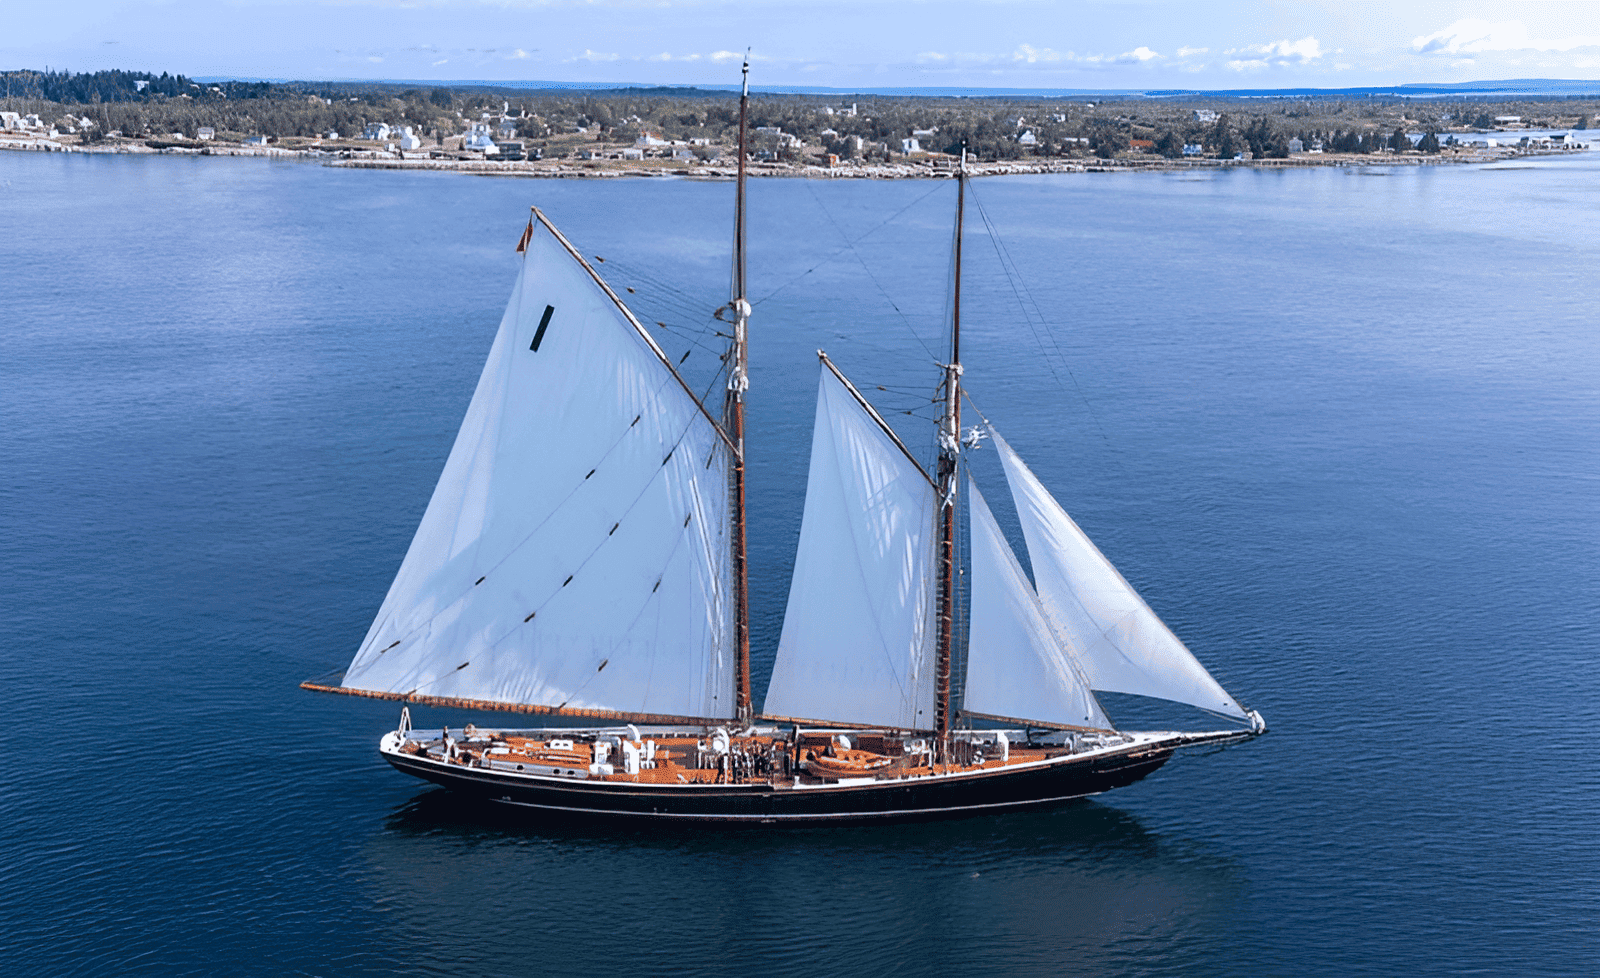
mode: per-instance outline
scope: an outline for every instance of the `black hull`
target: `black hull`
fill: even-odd
[[[1084,757],[1066,757],[1050,763],[942,776],[799,789],[759,784],[680,787],[619,782],[535,778],[436,762],[385,750],[382,755],[399,771],[463,792],[548,815],[762,824],[829,823],[931,820],[1046,807],[1135,783],[1163,766],[1173,755],[1172,746],[1145,746],[1138,749]]]

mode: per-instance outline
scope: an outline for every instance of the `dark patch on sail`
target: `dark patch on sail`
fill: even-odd
[[[554,307],[547,304],[534,337],[530,346],[530,350],[536,352],[538,351],[554,311]]]

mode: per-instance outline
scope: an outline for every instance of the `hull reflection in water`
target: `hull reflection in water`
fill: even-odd
[[[432,941],[437,932],[471,935],[467,956],[439,967],[443,973],[526,973],[530,928],[538,928],[538,970],[553,974],[705,974],[706,961],[717,960],[716,973],[901,974],[973,973],[1038,974],[1198,973],[1205,970],[1203,933],[1227,929],[1244,893],[1235,865],[1198,843],[1148,832],[1134,816],[1085,800],[1048,812],[1001,815],[978,822],[796,829],[792,832],[713,834],[664,822],[588,829],[579,821],[534,825],[515,811],[480,804],[458,793],[428,790],[395,810],[367,849],[372,884],[378,893],[403,893],[419,913],[391,918],[398,938]],[[595,928],[541,927],[539,922],[577,905],[603,907]],[[539,886],[545,879],[561,879],[559,894]]]

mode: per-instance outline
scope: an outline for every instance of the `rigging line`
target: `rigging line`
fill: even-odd
[[[1125,480],[1132,476],[1123,453],[1115,442],[1110,439],[1104,425],[1094,408],[1093,404],[1077,381],[1075,375],[1071,369],[1070,362],[1055,341],[1054,334],[1049,331],[1048,322],[1039,308],[1037,302],[1032,299],[1031,292],[1027,290],[1024,281],[1022,290],[1028,294],[1028,301],[1032,302],[1035,309],[1045,327],[1046,334],[1050,336],[1052,344],[1062,361],[1063,368],[1071,379],[1074,387],[1084,405],[1087,414],[1092,421],[1106,446],[1107,456],[1112,464]],[[1011,276],[1011,269],[1016,269],[1017,278],[1021,279],[1021,274],[1004,243],[1002,238],[998,234],[982,203],[974,194],[974,198],[984,222],[990,233],[990,238],[997,252],[1001,257],[1003,269],[1009,262],[1010,267],[1007,271],[1008,280]],[[1122,575],[1120,571],[1116,571],[1119,577],[1145,608],[1182,646],[1187,647],[1154,611],[1142,594],[1132,587]],[[1176,551],[1171,540],[1164,534],[1158,534],[1161,548],[1167,552],[1169,560],[1176,556]],[[1013,290],[1016,291],[1017,285],[1013,281]],[[993,426],[986,417],[985,422]],[[1023,317],[1027,318],[1025,308]],[[1051,371],[1054,376],[1055,372],[1052,366]],[[1041,352],[1045,352],[1041,343]],[[1059,376],[1056,382],[1060,385]],[[1234,698],[1236,704],[1238,698]],[[1037,342],[1037,331],[1035,335]],[[1030,320],[1030,330],[1032,325]],[[1021,297],[1019,293],[1019,302]]]
[[[942,189],[937,183],[933,188],[876,226],[832,253],[818,262],[806,271],[775,288],[763,298],[755,301],[752,305],[760,305],[796,283],[846,251],[854,249],[855,244],[859,243],[889,224],[934,193]]]
[[[688,320],[697,320],[706,315],[705,311],[710,304],[697,301],[671,299],[650,291],[648,286],[643,289],[634,289],[628,293],[632,298],[644,300],[641,305],[651,308],[660,309],[666,314],[676,315]]]
[[[579,491],[588,480],[623,442],[637,425],[637,418],[599,458],[591,467],[590,474],[583,477],[573,487],[523,539],[512,546],[499,560],[480,575],[480,579],[495,571],[531,538],[543,529]],[[401,636],[397,643],[405,641],[421,629],[430,625],[434,619],[447,608],[452,607],[478,585],[473,584],[423,622]],[[670,383],[670,375],[655,392],[657,400]],[[379,630],[374,630],[373,639],[377,639]]]
[[[1062,381],[1040,335],[1041,328],[1048,337],[1062,368],[1105,444],[1115,452],[1102,422],[1071,368],[1070,361],[1064,354],[1049,327],[1049,322],[1027,288],[1018,269],[981,200],[974,192],[973,198],[1008,281],[1023,313],[1023,317],[1043,354],[1046,365],[1059,387],[1066,391],[1067,387]],[[1040,322],[1037,326],[1029,312],[1029,304]]]
[[[532,615],[513,626],[512,630],[508,632],[489,646],[491,649],[520,626],[526,624],[556,598],[560,593],[604,547],[607,542],[612,539],[612,535],[608,533],[572,571],[562,583],[556,586],[538,606],[534,608]],[[668,467],[664,463],[657,467],[636,496],[623,511],[617,522],[619,523],[628,516],[649,491],[659,474]],[[677,440],[668,454],[669,459],[675,453],[689,433],[693,426],[697,416],[691,415],[688,423],[680,433]],[[418,685],[412,689],[411,693],[438,682],[452,675],[462,667],[457,668]],[[504,563],[514,553],[530,540],[534,533],[531,533],[513,547],[500,562],[495,565],[497,567]],[[446,606],[440,608],[424,625],[431,624],[433,619],[459,602],[469,590]],[[417,629],[413,629],[410,634],[414,634]]]
[[[869,278],[885,299],[899,316],[902,322],[927,355],[930,360],[937,362],[936,357],[891,296],[878,280],[856,247],[856,243],[851,241],[829,211],[811,182],[807,180],[807,187],[822,212],[839,233]]]
[[[679,338],[702,350],[719,357],[723,356],[723,350],[709,344],[694,336],[668,325],[666,328]]]
[[[669,280],[658,277],[654,272],[649,270],[651,266],[642,264],[636,265],[625,260],[621,261],[610,259],[604,263],[614,267],[622,276],[630,277],[649,284],[654,289],[672,296],[677,300],[697,308],[703,308],[704,297],[692,293],[680,287]]]

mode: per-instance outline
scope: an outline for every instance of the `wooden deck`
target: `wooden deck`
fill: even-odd
[[[825,753],[829,738],[803,734],[798,743],[780,737],[760,736],[730,738],[728,754],[718,754],[709,747],[707,738],[690,736],[645,737],[635,742],[643,756],[638,773],[626,774],[619,751],[599,749],[593,739],[552,738],[545,740],[513,735],[486,734],[454,741],[455,755],[448,763],[530,774],[608,782],[657,785],[722,784],[825,784],[847,775],[830,773],[820,778],[803,767],[807,758]],[[882,781],[991,770],[1039,762],[1071,752],[1063,748],[1046,749],[1011,747],[1006,758],[976,758],[968,763],[929,765],[927,753],[908,753],[903,743],[890,737],[860,737],[861,746],[850,754],[886,759],[889,763],[862,775]],[[404,752],[442,759],[443,741],[407,743]],[[595,773],[592,766],[603,753],[613,773]]]

